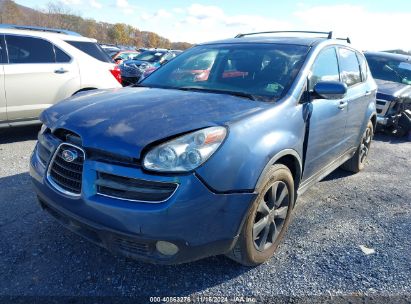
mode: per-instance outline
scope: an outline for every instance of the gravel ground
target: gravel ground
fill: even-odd
[[[311,300],[330,299],[334,302],[342,296],[361,296],[368,295],[383,302],[411,302],[411,173],[411,143],[404,140],[393,139],[380,135],[375,138],[366,170],[356,175],[350,175],[339,169],[309,190],[298,200],[293,219],[284,241],[273,258],[269,262],[254,268],[241,267],[223,256],[205,259],[197,262],[175,266],[156,266],[115,256],[66,230],[38,207],[27,172],[29,157],[35,143],[37,127],[2,130],[0,135],[0,302],[7,301],[3,296],[108,296],[123,297],[123,303],[128,297],[145,296],[141,302],[149,303],[149,296],[227,296],[229,301],[234,301],[233,296],[249,296],[258,301],[280,301],[281,296],[294,297],[293,303],[308,301],[304,296],[311,295]],[[364,254],[360,245],[376,251],[371,254]],[[225,300],[225,298],[198,298],[199,301]]]

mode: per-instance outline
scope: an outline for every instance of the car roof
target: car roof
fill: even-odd
[[[35,37],[39,37],[47,39],[48,38],[53,38],[68,41],[72,41],[93,42],[97,42],[97,40],[95,39],[85,37],[75,33],[71,34],[67,33],[60,33],[56,32],[46,31],[31,29],[20,29],[14,28],[0,27],[0,33],[3,34],[11,34],[27,36]]]
[[[400,60],[407,61],[411,61],[411,56],[407,55],[391,53],[387,52],[370,52],[366,51],[368,52],[364,52],[364,55],[370,55],[375,56],[382,57],[390,59]]]
[[[324,41],[331,41],[337,44],[346,45],[346,43],[341,40],[333,39],[329,39],[325,37],[308,37],[294,36],[296,37],[290,36],[286,37],[282,36],[281,37],[263,36],[244,36],[246,37],[233,38],[215,41],[200,44],[200,45],[219,44],[226,44],[249,43],[262,43],[285,44],[306,46],[313,46],[320,43]]]

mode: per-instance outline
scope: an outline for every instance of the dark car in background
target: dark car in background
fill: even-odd
[[[121,73],[123,86],[133,85],[137,83],[146,71],[151,73],[152,72],[159,67],[172,59],[178,55],[178,51],[170,50],[158,49],[154,49],[143,52],[134,58],[130,60],[126,60],[121,64],[119,65]]]
[[[378,85],[377,102],[378,125],[380,129],[397,136],[403,136],[407,134],[411,131],[411,56],[382,52],[366,52],[365,55],[372,74]]]
[[[116,64],[120,64],[124,61],[133,59],[138,56],[141,52],[134,50],[120,50],[120,51],[115,53],[111,56]]]
[[[333,39],[331,31],[323,38],[257,36],[253,34],[244,34],[231,39],[198,45],[181,54],[135,86],[116,90],[103,90],[74,97],[47,110],[40,116],[43,124],[30,164],[30,173],[41,206],[68,228],[93,242],[114,252],[145,261],[167,264],[187,262],[221,253],[244,265],[258,265],[272,257],[287,228],[297,196],[340,166],[349,171],[358,172],[365,167],[376,121],[375,96],[377,87],[369,71],[363,54],[339,39]],[[176,77],[182,71],[210,70],[205,77]],[[150,58],[153,52],[143,55]]]

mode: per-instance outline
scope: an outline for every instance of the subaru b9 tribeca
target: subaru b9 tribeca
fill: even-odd
[[[136,86],[117,90],[99,90],[72,97],[44,111],[41,116],[43,124],[31,161],[31,175],[41,206],[66,227],[95,243],[115,252],[144,261],[166,264],[187,262],[213,255],[224,254],[244,265],[256,265],[265,261],[273,255],[288,225],[297,195],[340,166],[355,173],[363,169],[370,147],[376,120],[375,96],[376,86],[363,55],[345,42],[331,38],[279,37],[244,34],[231,39],[198,45],[185,52],[159,69]],[[207,63],[209,67],[200,78],[197,66],[203,66]]]

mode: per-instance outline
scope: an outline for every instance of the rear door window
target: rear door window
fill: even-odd
[[[349,87],[361,82],[361,77],[360,68],[356,53],[354,51],[344,48],[339,48],[339,52],[340,66],[342,81],[346,83],[348,87]]]
[[[338,62],[336,52],[334,48],[327,48],[320,53],[316,59],[315,63],[314,63],[309,81],[309,90],[312,91],[314,87],[318,82],[323,81],[340,81]]]
[[[55,63],[55,57],[53,47],[51,43],[45,40],[37,38],[21,36],[5,35],[8,52],[9,63],[14,64],[20,64],[43,63]]]
[[[105,62],[112,63],[113,61],[111,58],[97,43],[80,41],[64,41],[71,45],[92,57],[100,61]]]
[[[357,54],[357,55],[360,67],[361,73],[361,78],[363,82],[367,80],[368,76],[368,67],[367,62],[365,58],[362,54],[358,53]]]

